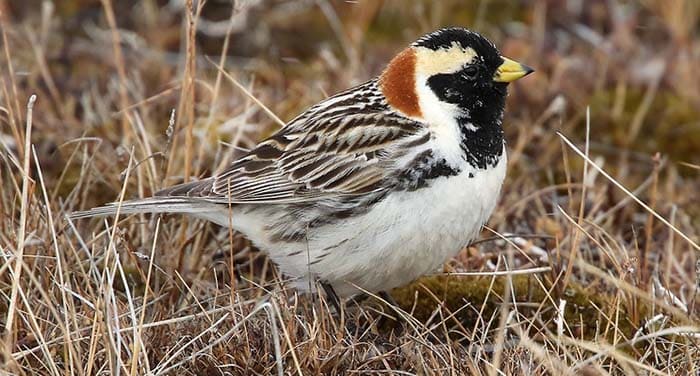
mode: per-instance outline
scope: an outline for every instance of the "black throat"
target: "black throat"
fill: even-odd
[[[438,98],[442,101],[456,105],[459,109],[460,114],[457,120],[461,135],[461,148],[464,153],[462,158],[475,168],[484,169],[495,166],[502,158],[504,141],[502,126],[502,122],[508,85],[501,83],[492,82],[493,71],[485,70],[475,77],[466,77],[462,71],[449,74],[438,74],[428,78],[428,84]]]
[[[463,117],[457,119],[461,135],[461,148],[463,152],[463,158],[473,167],[479,169],[485,169],[496,166],[502,157],[504,148],[504,139],[503,130],[501,124],[502,121],[500,117],[484,122],[475,122],[472,118]]]

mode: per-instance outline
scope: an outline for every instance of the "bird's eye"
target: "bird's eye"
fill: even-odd
[[[478,68],[475,66],[469,66],[462,70],[462,77],[467,80],[474,80],[476,77],[478,73]]]

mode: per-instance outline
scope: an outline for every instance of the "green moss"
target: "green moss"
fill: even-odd
[[[604,329],[613,321],[617,320],[618,336],[631,337],[640,324],[632,322],[633,318],[627,304],[617,304],[618,297],[612,292],[602,293],[597,286],[583,286],[572,282],[559,293],[548,279],[527,275],[512,276],[512,297],[507,301],[518,303],[517,312],[523,316],[542,321],[551,331],[556,332],[557,307],[561,298],[567,302],[564,316],[568,334],[578,338],[592,339],[605,336],[612,341],[613,331]],[[422,322],[427,322],[443,301],[443,317],[455,312],[453,324],[458,323],[468,329],[482,326],[493,317],[497,317],[503,304],[505,289],[508,279],[504,277],[481,277],[432,276],[422,278],[407,286],[393,290],[392,295],[398,304],[405,310],[413,313],[414,317]],[[637,317],[643,317],[648,307],[641,306],[637,303]]]
[[[590,99],[592,118],[592,125],[594,134],[599,134],[596,141],[623,147],[633,144],[634,151],[639,151],[651,154],[658,152],[669,156],[674,160],[690,161],[696,154],[696,150],[700,149],[700,109],[686,98],[673,91],[661,88],[652,101],[644,117],[638,134],[635,139],[630,139],[630,128],[634,122],[637,113],[644,100],[645,91],[637,87],[629,87],[625,95],[622,110],[617,116],[610,109],[615,107],[615,94],[614,90],[596,92]],[[585,131],[585,119],[582,119],[579,129],[581,138]],[[594,132],[597,130],[606,130],[606,132]]]

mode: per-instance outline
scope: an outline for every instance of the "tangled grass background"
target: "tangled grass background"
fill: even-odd
[[[243,0],[176,1],[134,0],[0,1],[0,318],[0,368],[10,374],[90,375],[95,374],[489,374],[698,374],[700,370],[700,204],[700,3],[690,0],[603,1],[548,0],[415,1]],[[509,153],[509,172],[500,203],[481,239],[446,264],[443,271],[391,292],[400,305],[401,325],[380,298],[349,306],[340,317],[331,315],[323,296],[299,296],[282,282],[271,263],[240,234],[180,216],[138,216],[69,222],[65,214],[118,199],[145,196],[161,188],[211,174],[304,109],[331,94],[375,76],[395,53],[424,33],[455,24],[484,33],[507,55],[533,66],[538,72],[511,87],[505,122]]]

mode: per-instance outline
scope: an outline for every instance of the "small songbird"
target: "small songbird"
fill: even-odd
[[[506,172],[506,154],[502,123],[508,84],[531,73],[533,69],[502,56],[493,44],[479,34],[463,28],[447,28],[425,35],[394,57],[379,76],[313,105],[215,176],[165,189],[148,198],[120,202],[73,214],[74,218],[120,213],[183,213],[235,229],[248,237],[257,247],[266,252],[287,278],[301,291],[315,290],[319,281],[329,294],[347,298],[362,291],[384,292],[432,272],[475,239],[495,208]]]

